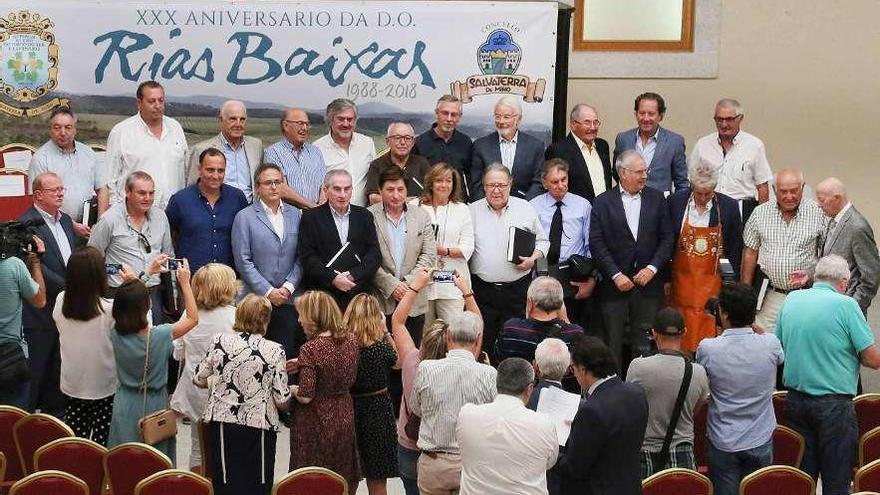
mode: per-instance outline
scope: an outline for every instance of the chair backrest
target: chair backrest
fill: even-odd
[[[4,453],[0,452],[0,486],[5,480],[7,465],[7,461]]]
[[[876,393],[867,393],[858,396],[853,399],[853,403],[857,419],[860,437],[872,429],[880,426],[880,394]]]
[[[13,428],[14,439],[19,458],[25,474],[30,474],[35,472],[33,463],[35,454],[38,449],[54,440],[61,438],[74,437],[74,431],[60,420],[48,414],[36,413],[28,415],[16,422]]]
[[[89,489],[84,481],[70,474],[54,470],[49,470],[31,474],[13,484],[8,495],[89,495]]]
[[[171,460],[162,452],[146,444],[132,442],[119,445],[109,450],[104,457],[104,471],[114,495],[134,495],[137,483],[155,473],[173,468]]]
[[[777,423],[780,425],[788,426],[785,413],[788,392],[783,390],[776,390],[772,396],[772,402]]]
[[[694,495],[713,495],[713,486],[710,480],[705,476],[692,470],[681,468],[671,468],[658,472],[642,481],[642,491],[643,495],[679,495],[683,494]]]
[[[214,475],[213,470],[213,457],[215,450],[212,445],[210,431],[209,423],[199,420],[191,427],[197,428],[198,436],[199,440],[201,457],[202,475],[208,479],[212,479]]]
[[[694,451],[696,466],[707,466],[707,451],[708,447],[707,430],[708,401],[700,401],[694,412],[693,423],[694,421]]]
[[[859,440],[858,467],[863,466],[875,460],[880,459],[880,427],[876,427],[862,435]]]
[[[18,453],[15,444],[13,431],[15,423],[29,414],[25,411],[14,406],[2,405],[0,408],[0,450],[4,455],[6,459],[6,475],[3,481],[9,480],[15,481],[24,477],[24,473]]]
[[[785,465],[799,468],[805,451],[805,439],[800,433],[788,427],[778,424],[773,434],[773,464],[778,465]]]
[[[348,484],[344,477],[328,469],[320,467],[305,467],[294,470],[273,485],[271,495],[297,495],[301,494],[318,495],[348,495]]]
[[[880,495],[880,493],[871,491],[862,491],[854,493],[851,495]]]
[[[142,480],[138,483],[135,489],[135,495],[213,495],[213,487],[211,481],[203,477],[188,471],[173,469],[169,469],[153,474]]]
[[[73,437],[75,438],[62,438],[51,442],[39,448],[34,455],[34,467],[36,471],[47,470],[57,470],[71,474],[86,482],[91,494],[100,494],[103,487],[104,476],[103,459],[107,452],[106,448],[88,439]]]
[[[854,479],[854,491],[880,491],[880,460],[875,460],[859,468],[856,472]]]
[[[740,495],[815,495],[816,488],[815,481],[806,473],[796,468],[790,466],[772,465],[757,470],[742,479],[739,491]]]

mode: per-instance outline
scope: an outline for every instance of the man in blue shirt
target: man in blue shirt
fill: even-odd
[[[776,330],[788,358],[783,373],[783,382],[789,390],[785,416],[791,427],[805,437],[805,449],[801,468],[816,479],[821,474],[824,495],[848,494],[858,439],[858,428],[852,399],[856,392],[860,363],[875,369],[880,368],[880,353],[874,343],[874,337],[857,302],[846,294],[850,273],[848,262],[838,255],[829,255],[820,259],[815,268],[813,288],[791,292],[786,299],[778,316]]]
[[[277,165],[281,168],[287,183],[280,186],[281,200],[300,209],[311,208],[326,202],[322,187],[327,168],[321,150],[308,142],[311,126],[308,114],[303,109],[289,108],[282,115],[280,121],[282,136],[281,140],[265,149],[263,161]]]
[[[224,183],[226,168],[226,158],[223,152],[216,148],[208,148],[200,153],[198,169],[199,178],[196,183],[177,192],[170,198],[166,211],[175,247],[175,251],[179,257],[188,259],[193,273],[209,262],[219,262],[234,268],[231,241],[231,231],[235,215],[248,204],[244,193],[236,187]]]
[[[779,341],[774,334],[756,333],[751,327],[755,318],[757,298],[751,286],[740,283],[727,283],[721,287],[716,317],[724,331],[720,336],[702,340],[697,348],[696,361],[706,369],[709,379],[711,401],[708,409],[709,471],[717,495],[736,495],[742,478],[755,470],[772,464],[772,437],[776,422],[772,401],[777,366],[783,363],[784,355]]]

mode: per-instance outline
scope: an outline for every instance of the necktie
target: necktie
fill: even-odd
[[[563,230],[563,220],[561,208],[564,203],[558,200],[555,204],[556,209],[553,215],[551,223],[549,235],[550,245],[549,251],[547,257],[549,264],[557,264],[559,260],[561,248],[561,242]]]

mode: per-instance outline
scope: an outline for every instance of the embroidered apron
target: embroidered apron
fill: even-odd
[[[717,296],[721,286],[721,278],[718,269],[718,261],[721,256],[722,246],[721,226],[709,227],[697,227],[691,226],[686,212],[684,218],[681,233],[673,258],[672,273],[672,289],[673,305],[683,316],[687,331],[682,338],[682,349],[693,353],[702,339],[716,336],[715,319],[704,311],[705,304],[709,298]]]

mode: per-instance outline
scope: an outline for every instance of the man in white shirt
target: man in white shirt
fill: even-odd
[[[345,98],[339,98],[330,102],[327,107],[325,117],[326,122],[330,128],[330,132],[313,143],[321,151],[327,170],[344,169],[351,173],[353,184],[351,203],[360,206],[367,206],[367,200],[365,190],[367,172],[370,164],[376,156],[375,144],[370,138],[363,134],[355,132],[357,121],[357,108],[354,102]]]
[[[461,452],[462,472],[460,494],[512,493],[541,495],[547,493],[546,471],[553,466],[558,455],[558,443],[555,427],[548,416],[528,409],[524,406],[532,391],[535,374],[532,365],[524,359],[515,357],[503,360],[498,368],[496,382],[498,394],[493,402],[481,405],[465,404],[460,411],[456,432]]]
[[[148,173],[155,182],[155,203],[161,210],[165,208],[172,194],[183,188],[185,184],[185,159],[187,151],[187,143],[182,127],[175,119],[165,116],[165,93],[163,87],[155,81],[145,81],[139,85],[136,93],[138,113],[115,125],[108,136],[106,157],[109,176],[110,204],[121,203],[125,197],[125,180],[133,171],[142,171]]]

